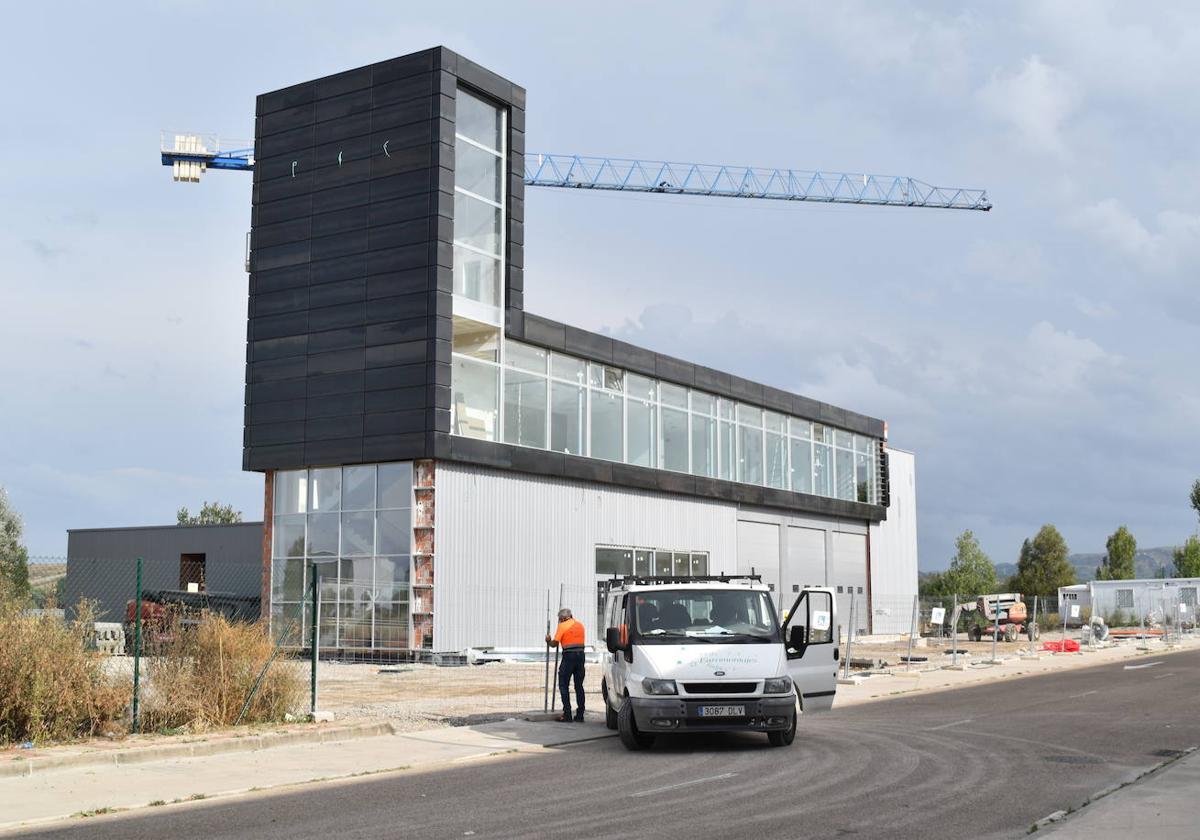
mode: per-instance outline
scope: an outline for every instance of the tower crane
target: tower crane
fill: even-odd
[[[713,164],[703,164],[575,155],[526,153],[522,180],[531,186],[696,196],[708,196],[822,203],[987,211],[993,208],[985,190],[934,186],[914,177]],[[255,163],[253,142],[223,142],[214,135],[162,133],[161,163],[172,168],[175,181],[197,182],[207,169],[252,172]]]

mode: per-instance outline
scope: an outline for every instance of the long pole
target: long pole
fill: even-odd
[[[999,599],[997,598],[993,603],[992,610],[993,638],[991,664],[997,663],[997,654],[996,650],[997,646],[998,637],[999,615]]]
[[[919,608],[919,594],[914,596],[912,614],[910,624],[910,631],[908,643],[908,654],[906,660],[906,671],[911,669],[913,644],[916,631],[917,619]]]
[[[554,666],[552,678],[557,679],[559,668],[559,658],[560,646],[555,646],[554,661]],[[556,693],[552,687],[551,694],[550,710],[554,712],[556,705]],[[564,584],[560,582],[560,594],[558,606],[560,613],[563,607],[563,588]]]
[[[548,711],[550,700],[550,645],[547,641],[545,651],[544,703],[543,711]],[[550,601],[551,596],[549,588],[547,589],[546,596],[546,636],[550,635],[551,624]]]
[[[843,678],[848,680],[851,655],[853,635],[853,629],[855,617],[855,596],[851,593],[849,615],[849,621],[850,631],[847,637],[846,652],[843,664]]]
[[[311,715],[316,716],[318,698],[317,694],[318,688],[317,674],[318,662],[319,605],[318,568],[317,563],[311,563],[311,604],[310,671]]]
[[[957,666],[957,624],[958,612],[957,593],[953,597],[953,607],[951,616],[952,632],[952,666]]]
[[[136,733],[140,732],[140,664],[142,635],[141,631],[142,623],[142,580],[143,560],[139,556],[136,561],[136,572],[135,595],[134,664],[132,710],[132,731]]]

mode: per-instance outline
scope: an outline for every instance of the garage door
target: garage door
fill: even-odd
[[[794,526],[789,526],[787,530],[787,561],[784,565],[783,575],[784,591],[794,593],[807,586],[824,586],[826,581],[826,571],[825,530]]]
[[[774,593],[773,599],[778,609],[780,605],[779,591],[779,526],[774,524],[740,521],[737,524],[738,560],[738,572],[742,574],[756,573],[762,576],[763,582],[770,585]]]
[[[868,627],[868,615],[866,590],[867,584],[867,536],[861,534],[833,533],[832,538],[833,561],[829,585],[834,587],[838,603],[839,623],[844,627],[849,627],[851,595],[855,602],[854,626],[864,633]]]

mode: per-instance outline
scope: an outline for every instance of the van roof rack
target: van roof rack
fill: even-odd
[[[632,584],[641,585],[714,582],[727,583],[735,581],[745,581],[755,583],[762,583],[762,576],[757,574],[723,574],[698,576],[690,575],[636,575],[614,576],[609,585],[628,585]]]

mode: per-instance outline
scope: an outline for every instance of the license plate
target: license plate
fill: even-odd
[[[700,717],[740,717],[745,716],[745,705],[719,705],[717,706],[703,706],[699,707],[698,712]]]

